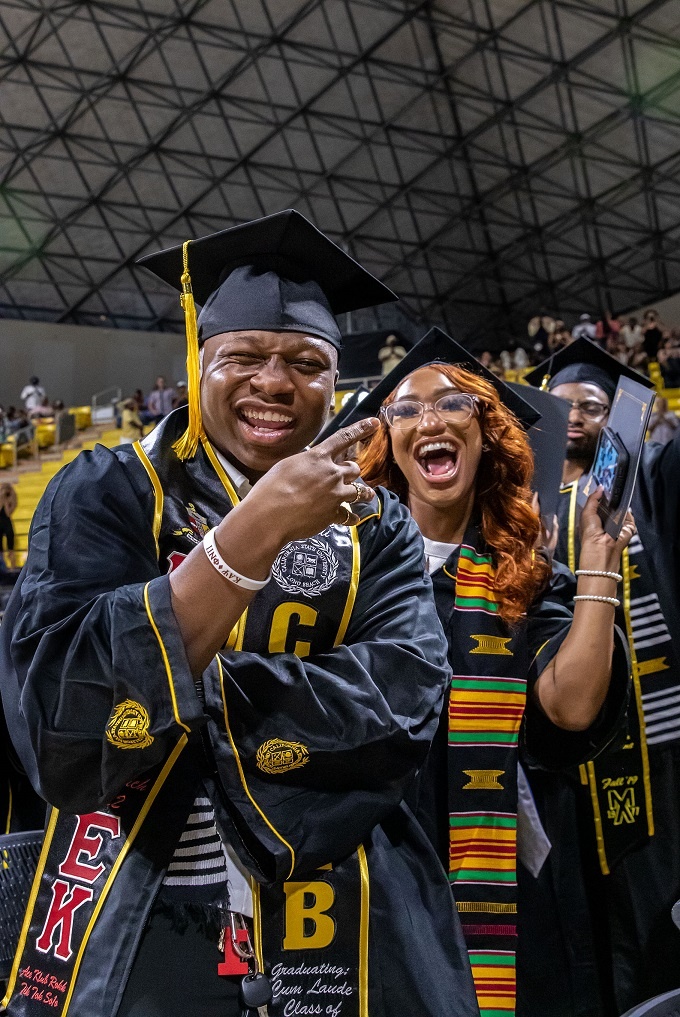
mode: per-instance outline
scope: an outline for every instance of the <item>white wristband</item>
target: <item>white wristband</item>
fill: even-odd
[[[214,535],[216,528],[212,528],[203,538],[203,547],[209,561],[218,572],[236,586],[249,591],[258,591],[263,589],[268,583],[271,577],[271,573],[263,582],[250,579],[237,572],[228,565],[221,556],[217,548]]]

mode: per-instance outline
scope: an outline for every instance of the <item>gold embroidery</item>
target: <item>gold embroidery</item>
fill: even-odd
[[[629,787],[620,792],[614,789],[608,790],[608,803],[607,818],[613,821],[613,826],[619,826],[625,823],[631,824],[635,823],[640,811],[640,807],[636,805],[635,792],[634,787]]]
[[[121,749],[143,749],[150,746],[155,738],[149,734],[150,718],[147,710],[139,703],[128,699],[115,706],[106,726],[106,739],[114,746]]]
[[[258,749],[256,755],[256,764],[259,769],[270,775],[277,775],[304,766],[309,760],[309,751],[302,743],[292,742],[280,739],[272,739],[263,743]]]
[[[637,565],[629,565],[629,579],[631,580],[640,578],[640,576]]]
[[[666,657],[665,657],[651,659],[646,661],[638,662],[638,671],[639,675],[645,675],[654,673],[669,669],[669,666],[666,662]]]
[[[463,773],[470,777],[470,781],[463,786],[463,790],[467,789],[478,790],[488,790],[497,789],[504,790],[503,786],[497,779],[506,772],[503,770],[464,770]]]
[[[508,649],[506,644],[511,641],[511,636],[507,638],[489,635],[471,635],[470,638],[477,641],[478,645],[469,651],[470,654],[507,655],[513,655],[512,651]]]
[[[513,903],[456,901],[457,910],[461,913],[483,912],[499,914],[504,913],[513,914],[517,913],[517,905]]]

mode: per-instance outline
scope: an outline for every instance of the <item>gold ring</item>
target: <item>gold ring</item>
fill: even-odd
[[[350,504],[355,504],[363,495],[364,487],[355,481],[350,484],[356,489],[356,495]]]
[[[345,509],[346,514],[345,518],[339,525],[345,526],[349,525],[349,521],[353,513],[349,503],[342,501],[340,507]]]

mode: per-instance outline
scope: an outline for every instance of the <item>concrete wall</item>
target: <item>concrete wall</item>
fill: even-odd
[[[147,394],[151,389],[157,375],[164,375],[169,385],[186,378],[185,357],[185,343],[183,335],[0,319],[0,406],[21,405],[19,395],[31,375],[38,376],[50,399],[62,399],[67,406],[90,403],[93,394],[113,385],[120,386],[124,395],[130,395],[138,386]]]

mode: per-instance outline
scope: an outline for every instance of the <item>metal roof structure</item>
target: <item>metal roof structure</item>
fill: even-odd
[[[161,330],[182,328],[177,296],[133,264],[140,255],[287,207],[297,207],[401,295],[407,316],[424,323],[439,322],[461,338],[524,332],[525,321],[540,308],[563,314],[636,307],[680,289],[680,5],[674,0],[90,0],[0,0],[0,316]]]

